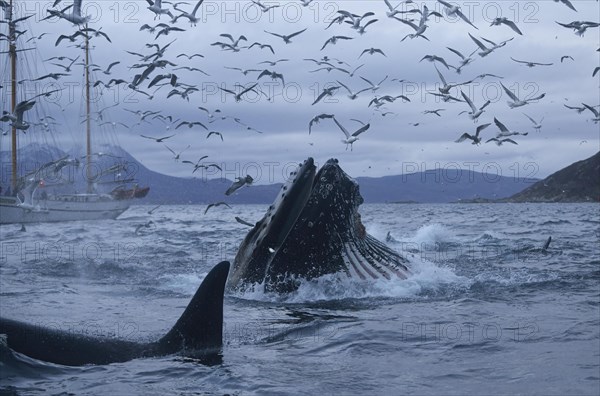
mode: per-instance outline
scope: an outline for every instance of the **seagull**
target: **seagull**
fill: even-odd
[[[351,25],[352,25],[351,28],[356,30],[360,28],[360,24],[364,18],[376,15],[372,12],[368,12],[362,15],[362,16],[355,14],[349,12],[344,10],[338,10],[337,12],[345,17],[343,18],[346,19],[350,19],[349,21],[347,20],[345,22]]]
[[[348,98],[352,100],[355,100],[359,94],[368,90],[372,88],[365,88],[360,90],[356,92],[352,92],[349,88],[338,80],[336,80],[338,84],[339,84],[348,91]]]
[[[208,139],[211,135],[215,135],[220,137],[222,141],[224,141],[223,136],[221,132],[213,131],[211,131],[207,134],[206,139]]]
[[[502,24],[504,24],[508,26],[519,35],[524,35],[514,22],[505,17],[497,17],[491,22],[490,26],[499,26]]]
[[[108,75],[110,75],[110,71],[112,67],[116,66],[116,65],[121,63],[120,61],[116,61],[114,62],[113,62],[108,66],[106,70],[102,70],[101,68],[97,68],[92,71],[101,71],[102,71],[103,74]]]
[[[236,216],[235,219],[238,223],[251,227],[254,227],[255,225],[248,222],[244,220],[239,217]],[[314,0],[309,0],[309,2],[312,1]],[[302,0],[305,1],[307,0]]]
[[[189,144],[185,149],[178,153],[177,153],[169,147],[165,145],[165,146],[174,156],[173,158],[177,163],[180,159],[180,155],[185,151],[191,147]]]
[[[441,57],[434,55],[426,55],[419,61],[427,60],[431,62],[435,62],[436,61],[442,63],[448,70],[449,68],[449,66],[445,60]]]
[[[573,22],[566,24],[558,22],[555,22],[558,24],[563,27],[568,28],[574,29],[576,35],[583,37],[583,36],[588,27],[589,28],[599,27],[600,23],[595,22],[583,21],[573,21]]]
[[[515,131],[511,131],[502,123],[496,118],[494,116],[494,122],[498,128],[499,128],[500,132],[498,132],[496,137],[498,138],[511,136],[516,135],[521,135],[525,136],[528,134],[527,132],[523,133]]]
[[[438,2],[445,6],[444,12],[449,16],[451,16],[456,15],[473,27],[477,29],[478,29],[460,10],[460,6],[454,6],[447,2],[442,0],[438,0]]]
[[[561,56],[560,61],[562,64],[564,60],[567,59],[572,59],[570,60],[574,61],[574,58],[573,57],[568,55],[563,55],[565,56]]]
[[[204,214],[206,214],[210,208],[215,207],[221,206],[223,205],[231,209],[231,206],[226,203],[222,201],[220,202],[218,202],[209,204],[205,210]]]
[[[469,35],[471,38],[477,45],[481,50],[482,51],[478,53],[482,57],[484,57],[488,55],[495,50],[502,47],[506,45],[506,43],[512,40],[513,40],[513,38],[503,41],[498,44],[495,43],[490,40],[483,38],[482,39],[492,45],[492,47],[490,48],[486,47],[483,43],[474,37],[469,33]]]
[[[170,10],[162,8],[162,0],[146,0],[150,6],[146,8],[155,14],[154,20],[155,19],[160,18],[161,15],[165,14],[169,15],[173,20],[175,18],[174,17]]]
[[[545,93],[542,94],[534,98],[529,99],[521,100],[511,91],[507,88],[500,82],[500,83],[504,90],[510,98],[513,101],[507,101],[508,106],[512,109],[513,108],[520,107],[528,104],[529,102],[534,101],[541,99],[545,97]]]
[[[359,26],[358,25],[357,32],[361,35],[365,33],[366,33],[366,28],[370,25],[378,21],[378,19],[375,19],[368,21],[365,25]]]
[[[280,7],[282,5],[278,4],[272,5],[267,6],[263,4],[256,0],[252,0],[252,3],[256,4],[261,9],[263,13],[265,13],[274,8]]]
[[[291,39],[296,36],[302,33],[308,29],[306,27],[305,29],[295,32],[289,35],[283,35],[275,33],[270,32],[265,30],[264,32],[281,38],[283,39],[284,43],[288,44],[291,43]]]
[[[465,57],[462,53],[457,50],[450,47],[445,47],[449,50],[461,58],[460,64],[459,66],[455,68],[456,73],[459,74],[461,73],[461,69],[471,63],[474,60],[470,57]]]
[[[174,23],[178,19],[182,17],[187,18],[192,26],[196,26],[199,21],[200,23],[200,18],[196,17],[196,13],[202,4],[204,0],[199,0],[198,2],[191,13],[187,13],[180,9],[175,6],[174,7],[176,10],[181,12],[182,13],[174,18]]]
[[[329,119],[334,118],[334,115],[332,114],[322,114],[315,116],[309,123],[309,134],[311,133],[313,124],[315,124],[319,123],[320,120],[325,119]]]
[[[583,106],[594,114],[594,118],[591,119],[593,122],[597,124],[599,121],[600,123],[600,114],[598,110],[597,110],[593,107],[584,103],[582,103]]]
[[[552,63],[539,63],[527,61],[518,60],[512,57],[511,56],[511,60],[515,61],[515,62],[524,64],[529,67],[531,68],[537,66],[551,66],[554,64]]]
[[[25,131],[31,126],[28,122],[23,120],[23,113],[27,111],[32,109],[36,102],[33,100],[26,100],[20,102],[16,105],[12,114],[6,111],[5,110],[0,118],[0,122],[4,122],[11,121],[11,126],[16,129]]]
[[[268,64],[268,65],[273,67],[277,65],[277,63],[282,62],[289,61],[289,59],[278,59],[280,60],[272,61],[264,61],[257,63],[260,64]]]
[[[257,78],[257,80],[264,76],[270,76],[272,80],[280,79],[281,80],[283,85],[285,86],[284,76],[281,74],[274,71],[271,71],[266,69],[262,71]]]
[[[577,11],[570,1],[568,0],[553,0],[554,2],[561,3],[565,4],[566,6],[574,11]]]
[[[245,47],[249,49],[250,49],[254,47],[255,46],[259,46],[260,49],[265,49],[265,48],[269,49],[272,53],[272,54],[276,54],[275,53],[272,46],[268,44],[264,44],[257,42],[255,42],[249,46]]]
[[[513,140],[509,138],[501,139],[495,138],[491,138],[486,141],[486,143],[488,143],[492,141],[496,142],[497,145],[500,146],[504,143],[511,143],[517,145],[518,143]]]
[[[438,117],[442,117],[441,116],[439,113],[441,111],[445,111],[445,109],[435,109],[433,110],[427,110],[423,111],[423,114],[434,114],[438,116]]]
[[[577,112],[577,113],[581,113],[586,110],[586,107],[569,106],[569,105],[564,104],[565,107],[570,109],[578,111]]]
[[[187,121],[182,121],[177,125],[175,129],[177,129],[181,127],[182,126],[187,125],[189,129],[193,128],[194,126],[198,125],[202,127],[206,130],[208,130],[208,128],[202,123],[198,121],[191,122]]]
[[[240,102],[242,100],[242,96],[246,93],[250,91],[254,91],[255,93],[254,88],[259,84],[257,83],[248,88],[244,88],[241,92],[236,94],[235,92],[228,89],[222,88],[220,87],[218,88],[227,93],[233,94],[236,102]]]
[[[477,122],[477,120],[481,115],[484,111],[485,107],[487,107],[491,102],[490,100],[486,101],[478,110],[469,97],[462,91],[461,90],[461,94],[464,99],[471,108],[471,112],[467,113],[471,119],[475,122]],[[459,115],[465,112],[464,110],[463,112],[459,113]]]
[[[449,94],[451,89],[458,86],[463,85],[465,85],[470,83],[473,81],[468,81],[463,83],[449,84],[448,84],[446,80],[442,74],[437,67],[438,66],[434,66],[443,85],[443,86],[439,87],[438,89],[440,93],[444,95],[448,95]]]
[[[108,35],[102,31],[101,32],[101,28],[97,30],[95,29],[86,27],[86,28],[80,30],[80,31],[85,33],[87,37],[87,33],[89,32],[93,33],[93,36],[96,37],[104,37],[108,42],[112,43],[112,42]]]
[[[353,143],[357,141],[358,139],[358,135],[359,135],[364,132],[370,128],[370,124],[368,123],[362,126],[353,133],[351,134],[337,121],[335,117],[333,117],[333,119],[336,124],[342,131],[345,135],[347,139],[342,139],[342,142],[346,144],[346,151],[348,147],[349,144],[352,152],[353,144]]]
[[[70,35],[60,35],[58,38],[55,43],[55,46],[58,46],[62,40],[69,40],[69,42],[75,42],[75,39],[79,36],[86,37],[85,34],[80,31],[76,31],[74,34]]]
[[[333,87],[326,88],[325,87],[321,93],[312,104],[313,105],[317,103],[326,96],[331,96],[341,87],[339,86],[331,86]]]
[[[141,137],[149,139],[154,140],[158,143],[160,143],[167,139],[171,138],[171,137],[175,136],[174,134],[169,136],[159,138],[151,137],[143,135],[140,135]]]
[[[385,57],[387,57],[384,52],[380,49],[371,47],[372,48],[365,49],[362,51],[358,58],[362,57],[365,53],[368,53],[370,55],[374,55],[375,53],[379,53]]]
[[[412,3],[412,0],[407,1],[403,1],[394,7],[391,4],[388,0],[384,0],[385,3],[389,10],[389,11],[386,12],[386,16],[389,18],[393,18],[396,14],[403,13],[402,11],[397,10],[397,9],[400,5],[408,3]]]
[[[475,145],[479,145],[481,142],[481,137],[479,136],[481,131],[491,125],[490,123],[489,123],[478,126],[476,129],[476,131],[475,135],[471,135],[467,133],[463,133],[455,142],[458,143],[462,142],[467,139],[468,139],[472,140],[472,144]]]
[[[344,36],[333,36],[326,40],[326,41],[321,48],[322,51],[328,44],[336,45],[334,44],[336,44],[338,40],[349,40],[353,39],[352,37]]]
[[[597,66],[594,70],[592,74],[592,77],[595,77],[596,75],[600,70],[600,66]]]
[[[250,175],[246,175],[246,177],[237,177],[235,182],[226,190],[225,195],[229,196],[239,189],[245,185],[251,185],[254,180]]]
[[[372,83],[372,82],[365,78],[361,76],[360,77],[363,81],[367,82],[371,87],[372,92],[374,92],[379,89],[381,84],[388,78],[388,75],[386,75],[379,83],[375,84]]]
[[[235,67],[229,67],[225,66],[224,68],[232,70],[236,70],[241,72],[244,75],[246,75],[251,72],[261,72],[261,70],[259,69],[243,69]]]
[[[542,123],[544,119],[542,116],[542,119],[538,122],[537,122],[532,118],[526,114],[524,112],[523,114],[533,123],[533,127],[536,131],[540,132],[540,131],[542,127]]]
[[[64,19],[76,25],[86,24],[92,18],[89,15],[84,17],[81,14],[81,10],[82,0],[74,0],[73,5],[66,8],[61,11],[51,10],[46,11],[52,15],[50,16],[56,16],[60,18]],[[71,13],[65,13],[65,11],[72,7],[73,8]]]
[[[428,26],[425,22],[427,18],[422,17],[420,20],[419,25],[417,25],[411,21],[400,18],[393,16],[392,18],[409,26],[415,30],[415,32],[411,34],[407,34],[401,41],[403,41],[407,38],[413,39],[417,37],[421,37],[428,41],[429,40],[424,34]]]
[[[207,165],[201,164],[201,161],[209,157],[207,155],[203,155],[205,156],[200,157],[198,161],[195,163],[191,161],[187,160],[180,161],[183,163],[190,164],[194,166],[194,170],[191,172],[194,173],[199,169],[202,168],[206,168],[209,166]]]
[[[209,119],[213,119],[217,113],[220,114],[221,112],[221,110],[220,109],[216,109],[214,112],[210,112],[209,110],[201,106],[197,108],[205,112],[206,112]]]

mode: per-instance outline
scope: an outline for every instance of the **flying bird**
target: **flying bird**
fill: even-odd
[[[225,195],[229,196],[239,189],[245,185],[250,185],[252,184],[254,180],[250,175],[246,175],[246,177],[237,177],[235,182],[233,182],[231,186],[226,190]]]
[[[265,30],[264,32],[275,36],[283,39],[284,43],[288,44],[291,43],[291,39],[296,36],[302,33],[308,29],[306,27],[305,29],[298,31],[288,35],[282,35],[277,33],[273,33]]]
[[[512,57],[511,56],[511,60],[515,61],[515,62],[524,64],[527,66],[531,68],[537,66],[551,66],[554,64],[552,63],[539,63],[535,62],[518,60]]]
[[[336,124],[342,131],[346,137],[346,139],[342,139],[342,142],[346,144],[346,151],[348,147],[349,144],[352,152],[353,147],[353,143],[357,141],[359,139],[358,136],[359,135],[364,132],[370,128],[370,124],[368,123],[364,125],[361,126],[361,127],[351,134],[337,121],[335,117],[333,117],[333,119]]]
[[[204,214],[205,214],[209,211],[208,210],[214,207],[223,206],[223,205],[230,209],[231,209],[231,206],[226,203],[222,201],[220,202],[218,202],[209,204],[205,210]]]
[[[491,125],[490,123],[489,123],[478,126],[476,130],[475,136],[468,133],[464,133],[454,142],[458,143],[462,142],[467,139],[468,139],[472,140],[472,144],[474,145],[478,145],[480,144],[482,139],[480,136],[481,131]]]
[[[490,26],[499,26],[502,24],[508,26],[519,35],[524,35],[514,22],[505,17],[497,17],[491,22]]]
[[[458,6],[453,5],[447,2],[442,0],[438,0],[438,2],[445,6],[444,10],[447,15],[449,16],[453,16],[455,15],[459,17],[464,21],[476,29],[479,29],[460,11],[460,7]]]
[[[500,82],[500,84],[503,88],[504,90],[511,100],[512,101],[507,101],[508,106],[512,109],[513,108],[520,107],[529,104],[529,102],[535,101],[541,99],[545,97],[545,93],[542,94],[534,98],[522,100],[520,99],[511,91]]]
[[[141,137],[152,140],[157,141],[155,142],[160,143],[167,139],[171,138],[171,137],[175,136],[174,134],[169,136],[157,138],[155,137],[151,137],[143,135],[140,135]]]

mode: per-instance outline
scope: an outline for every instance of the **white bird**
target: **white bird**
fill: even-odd
[[[355,100],[360,93],[367,91],[372,88],[365,88],[355,92],[352,92],[352,90],[338,80],[336,80],[338,84],[339,84],[348,91],[348,98],[352,100]]]
[[[506,45],[506,43],[512,40],[513,40],[513,38],[503,41],[498,44],[497,44],[490,40],[486,39],[482,37],[482,39],[490,44],[491,44],[491,48],[486,47],[483,43],[474,37],[469,33],[469,35],[471,38],[477,45],[481,50],[481,52],[477,53],[482,57],[484,57],[488,55],[493,52],[493,51]]]
[[[264,32],[275,36],[283,39],[284,43],[288,44],[291,43],[291,39],[296,36],[302,33],[308,29],[306,27],[305,29],[298,31],[288,35],[282,35],[277,33],[273,33],[265,30]]]
[[[491,138],[486,141],[486,143],[493,141],[499,146],[500,146],[504,143],[511,143],[517,145],[518,143],[513,140],[509,138],[500,139],[498,138]]]
[[[477,29],[478,29],[460,10],[460,6],[455,6],[447,2],[442,0],[438,0],[438,2],[445,6],[445,11],[448,16],[452,16],[455,15],[459,17],[473,27]]]
[[[326,88],[325,87],[321,93],[312,104],[313,105],[317,103],[326,96],[331,96],[341,87],[339,86],[331,86],[333,87]]]
[[[454,142],[459,143],[467,139],[468,139],[472,140],[472,144],[475,145],[479,145],[481,142],[482,138],[479,136],[481,131],[491,125],[490,123],[489,123],[478,126],[476,130],[475,136],[467,133],[464,133]]]
[[[76,25],[81,25],[87,23],[92,17],[88,15],[84,17],[81,14],[81,10],[82,0],[74,0],[73,5],[66,8],[61,11],[51,10],[47,10],[47,12],[54,16],[64,19]],[[72,13],[65,13],[65,11],[72,7]]]
[[[358,139],[358,135],[359,135],[364,132],[370,128],[370,124],[368,123],[364,125],[363,125],[353,133],[351,134],[337,121],[335,117],[333,117],[333,119],[336,124],[342,131],[345,135],[347,139],[342,139],[342,142],[346,144],[346,151],[348,147],[349,144],[352,152],[353,144],[353,143],[357,141]]]
[[[450,47],[445,47],[449,50],[461,58],[460,64],[459,66],[455,68],[456,73],[460,75],[462,68],[473,62],[473,59],[469,56],[470,57],[465,57],[462,53],[457,50]]]
[[[596,123],[600,122],[600,114],[598,110],[597,110],[593,107],[584,103],[582,103],[583,106],[594,114],[594,118],[590,119],[595,123]]]
[[[0,117],[0,122],[4,122],[11,121],[11,126],[19,130],[25,131],[31,126],[28,122],[23,119],[23,114],[27,111],[32,109],[36,102],[33,100],[27,100],[19,102],[16,106],[12,114],[6,111],[3,112],[2,117]]]
[[[499,26],[502,24],[504,24],[508,26],[519,35],[524,35],[514,22],[505,17],[497,17],[491,22],[490,26]]]
[[[174,18],[174,23],[178,19],[182,17],[187,18],[192,26],[196,26],[196,25],[200,20],[200,18],[196,17],[196,14],[199,8],[202,4],[204,0],[199,0],[198,2],[191,13],[187,13],[180,9],[175,6],[174,7],[176,10],[181,12],[182,13]]]
[[[566,6],[574,11],[577,11],[570,1],[568,0],[553,0],[554,2],[561,3],[565,4]]]
[[[185,149],[178,153],[177,153],[169,147],[165,145],[165,146],[174,156],[173,158],[177,163],[180,159],[180,157],[182,153],[191,147],[189,144]]]
[[[534,98],[522,100],[520,99],[511,91],[500,82],[501,85],[506,93],[510,98],[513,101],[507,101],[508,106],[512,109],[513,108],[520,107],[529,104],[529,102],[535,101],[541,99],[545,97],[545,93],[542,94]]]
[[[382,83],[388,78],[388,75],[386,75],[379,83],[375,84],[374,84],[369,80],[361,76],[360,77],[363,81],[367,82],[371,87],[372,92],[374,92],[380,88]]]
[[[326,41],[321,48],[322,51],[328,44],[336,45],[334,44],[336,44],[338,40],[350,40],[354,39],[352,37],[344,36],[333,36],[326,40]]]
[[[225,195],[229,196],[231,194],[245,185],[249,185],[253,183],[254,179],[249,175],[246,175],[246,177],[237,177],[235,182],[233,182],[231,186],[226,190]]]
[[[515,61],[515,62],[524,64],[529,67],[531,68],[535,66],[551,66],[554,64],[552,63],[537,63],[535,62],[518,60],[512,57],[511,56],[511,60]]]
[[[484,111],[485,107],[487,107],[491,102],[490,100],[486,101],[479,109],[475,106],[469,97],[462,91],[461,92],[462,96],[467,103],[471,108],[471,112],[467,113],[471,119],[475,122],[477,122],[477,120],[481,115]],[[459,113],[459,115],[465,112],[464,110],[463,112]]]
[[[167,8],[162,8],[162,0],[146,0],[150,6],[146,8],[155,14],[154,20],[160,17],[160,15],[166,14],[170,16],[172,20],[174,17],[170,10],[166,9]]]
[[[499,138],[517,135],[521,135],[525,136],[529,133],[525,132],[523,133],[509,130],[507,127],[496,118],[494,116],[494,122],[500,131],[501,132],[498,132],[496,137]]]
[[[542,127],[542,123],[544,119],[544,117],[538,122],[536,121],[531,117],[524,113],[523,113],[533,124],[533,128],[537,131],[539,132],[540,131]]]
[[[371,47],[372,48],[365,49],[362,51],[358,58],[362,57],[365,53],[368,53],[370,55],[374,55],[375,53],[379,53],[385,57],[387,57],[384,52],[380,49]]]
[[[309,123],[309,134],[311,134],[313,124],[317,124],[323,119],[329,119],[334,117],[334,115],[332,114],[325,114],[323,113],[313,117]]]

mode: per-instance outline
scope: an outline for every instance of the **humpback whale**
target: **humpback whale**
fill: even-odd
[[[13,350],[36,359],[69,366],[79,366],[89,364],[105,364],[128,361],[135,358],[168,355],[182,351],[191,352],[195,356],[204,356],[217,355],[222,345],[223,309],[223,298],[225,285],[230,266],[230,262],[224,261],[215,266],[207,275],[181,316],[171,330],[156,342],[140,343],[108,338],[97,338],[33,325],[0,317],[0,334],[7,335],[7,345]]]
[[[261,285],[265,290],[283,293],[297,289],[301,279],[309,280],[326,274],[341,273],[355,279],[405,278],[409,275],[408,260],[397,253],[367,233],[357,209],[363,203],[358,184],[341,169],[336,159],[329,159],[317,173],[313,158],[308,158],[292,173],[265,215],[245,237],[236,255],[227,286],[229,290],[245,290]]]

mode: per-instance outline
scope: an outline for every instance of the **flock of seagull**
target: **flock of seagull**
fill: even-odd
[[[135,59],[128,68],[137,73],[131,78],[94,79],[93,87],[100,90],[122,85],[151,100],[166,89],[166,99],[177,97],[189,102],[192,95],[200,91],[199,84],[185,83],[179,72],[194,73],[194,81],[210,76],[206,71],[187,65],[179,65],[180,61],[201,60],[205,56],[199,53],[182,53],[175,56],[171,47],[176,40],[184,40],[181,36],[163,44],[157,41],[163,37],[180,34],[188,30],[176,25],[181,19],[188,20],[191,29],[201,22],[200,10],[204,0],[191,4],[185,2],[169,3],[158,0],[146,0],[155,20],[164,17],[170,18],[167,22],[159,21],[156,25],[144,24],[138,28],[152,35],[155,42],[145,44],[145,53],[125,51]],[[427,92],[454,106],[467,106],[458,115],[466,114],[476,124],[490,104],[490,99],[478,106],[463,89],[478,80],[495,78],[508,98],[507,104],[510,110],[541,101],[547,94],[542,93],[534,97],[521,97],[503,84],[501,75],[483,74],[466,81],[449,83],[450,79],[441,72],[438,66],[447,73],[453,72],[456,78],[478,58],[501,55],[493,55],[516,38],[512,37],[496,43],[480,35],[478,26],[463,13],[460,7],[442,0],[436,0],[444,14],[451,18],[458,18],[472,29],[464,39],[472,48],[464,51],[446,47],[457,58],[455,66],[438,54],[428,54],[419,59],[432,64],[432,71],[441,81],[436,92]],[[321,107],[330,98],[344,92],[350,101],[369,95],[367,107],[373,111],[372,117],[397,114],[387,107],[396,101],[407,104],[411,99],[402,93],[378,95],[379,90],[396,88],[394,84],[408,81],[387,76],[372,81],[360,74],[368,59],[388,56],[382,48],[371,47],[358,50],[356,59],[366,62],[357,66],[343,60],[326,56],[302,59],[318,67],[309,73],[336,73],[333,82],[325,85],[310,106]],[[413,40],[427,42],[431,18],[444,18],[443,14],[409,0],[403,0],[394,5],[388,0],[382,0],[381,7],[375,1],[372,5],[384,11],[371,11],[361,14],[339,9],[331,20],[323,25],[324,33],[337,24],[347,31],[343,34],[334,34],[315,46],[314,53],[321,53],[335,45],[345,45],[375,29],[385,18],[406,26],[408,32],[398,41]],[[244,130],[263,134],[237,117],[226,115],[220,110],[197,106],[198,114],[204,114],[206,120],[182,120],[158,111],[124,109],[137,117],[137,123],[130,125],[103,120],[103,112],[113,105],[97,111],[95,120],[101,125],[122,126],[131,129],[158,121],[163,123],[168,133],[163,136],[139,135],[144,139],[149,139],[161,144],[175,136],[178,128],[203,129],[209,138],[224,140],[224,133],[210,128],[216,123],[231,120]],[[235,71],[252,80],[243,85],[219,86],[220,92],[242,103],[251,92],[272,102],[277,94],[265,92],[261,86],[262,78],[269,78],[286,86],[284,73],[275,69],[289,63],[291,58],[259,61],[256,67],[248,69],[234,65],[222,65],[225,69]],[[71,34],[61,34],[55,39],[55,48],[71,42],[82,49],[85,40],[100,39],[113,43],[108,34],[101,30],[88,27],[91,17],[82,13],[82,0],[76,0],[61,9],[61,0],[55,0],[45,19],[62,18],[78,28]],[[279,45],[293,45],[310,28],[306,27],[292,32],[276,32],[263,29],[265,42],[249,41],[246,35],[235,36],[229,33],[222,33],[210,45],[226,52],[257,51],[275,56]],[[342,141],[350,151],[361,135],[370,130],[372,122],[352,119],[343,124],[335,114],[324,112],[313,117],[308,124],[309,135],[320,121],[329,120],[344,134]],[[47,92],[19,102],[13,112],[3,111],[0,121],[25,132],[31,125],[24,115],[35,106],[37,97],[48,96]],[[69,75],[75,66],[83,65],[82,59],[59,56],[45,61],[58,60],[49,64],[61,70],[20,82],[52,80],[56,81]],[[493,122],[497,129],[496,135],[485,139],[485,143],[518,144],[516,137],[529,134],[510,129],[495,116]],[[191,145],[179,151],[165,145],[174,160],[192,166],[192,172],[213,167],[220,169],[218,164],[205,162],[207,155],[196,161],[181,160],[181,156]],[[583,36],[588,29],[598,28],[600,23],[589,21],[557,22],[560,27],[573,30],[576,35]],[[464,133],[455,141],[459,143],[469,139],[474,146],[484,142],[483,132],[492,122],[476,125],[474,133]],[[505,27],[520,37],[524,34],[516,22],[504,16],[493,19],[490,26]],[[9,42],[18,40],[26,32],[18,29],[20,24],[33,15],[27,15],[10,21],[15,30],[15,38],[0,32],[0,39]],[[124,60],[120,59],[105,66],[95,64],[87,65],[91,71],[109,77]],[[563,105],[580,113],[588,111],[593,114],[592,122],[600,122],[598,106],[583,103],[579,106]],[[554,63],[544,63],[510,57],[511,61],[530,67],[552,67]],[[253,181],[249,175],[235,181],[226,196]],[[251,0],[264,14],[282,4],[264,4],[257,0]],[[541,131],[543,118],[538,121],[523,112],[535,131]],[[422,111],[426,115],[443,117],[446,107]],[[576,7],[568,0],[554,0],[576,13]],[[0,7],[7,15],[9,5],[5,0],[0,0]],[[35,42],[42,39],[46,32],[26,40]],[[301,0],[300,4],[307,8],[313,0]],[[574,59],[568,55],[562,55],[560,62]],[[600,68],[596,66],[591,77],[598,75]],[[41,123],[48,126],[49,118]],[[0,23],[9,24],[5,18]]]

